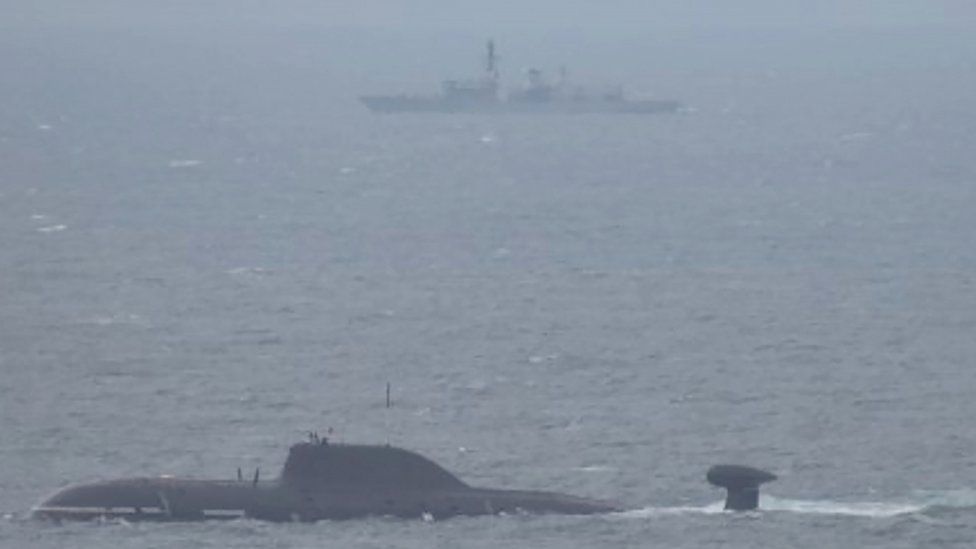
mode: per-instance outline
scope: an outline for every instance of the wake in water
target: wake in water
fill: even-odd
[[[783,512],[803,514],[830,515],[871,518],[887,518],[903,515],[932,513],[947,509],[961,509],[976,508],[976,490],[962,489],[953,491],[933,492],[919,492],[914,499],[902,501],[862,502],[846,502],[827,500],[801,500],[782,498],[766,495],[761,496],[759,510],[745,512],[746,515],[756,515],[766,512]],[[708,515],[740,512],[726,511],[722,501],[702,506],[647,507],[619,513],[614,516],[629,518],[650,518],[688,514]]]
[[[928,506],[922,503],[902,502],[840,502],[828,500],[799,500],[778,498],[769,496],[762,499],[760,509],[767,511],[777,511],[810,514],[843,515],[856,517],[877,518],[883,518],[922,512]]]

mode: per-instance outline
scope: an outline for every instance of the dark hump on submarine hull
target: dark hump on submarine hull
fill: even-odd
[[[464,490],[470,487],[438,464],[414,452],[390,446],[370,445],[341,445],[300,443],[291,447],[281,474],[282,483],[310,484],[320,487],[351,487],[367,490],[375,488],[421,490]]]
[[[426,457],[410,451],[390,446],[314,444],[304,443],[292,446],[281,475],[281,482],[301,492],[337,495],[347,503],[363,497],[357,516],[384,514],[405,517],[426,515],[438,518],[462,515],[471,516],[496,514],[520,511],[532,513],[591,514],[619,511],[621,507],[611,502],[553,492],[472,487]]]

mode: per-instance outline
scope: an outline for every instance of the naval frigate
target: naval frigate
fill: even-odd
[[[677,101],[668,99],[631,99],[626,97],[621,86],[616,86],[598,93],[570,83],[565,69],[560,69],[558,79],[553,82],[538,68],[526,70],[526,81],[522,87],[505,92],[501,86],[494,41],[488,40],[486,50],[483,73],[479,78],[459,80],[443,80],[440,95],[363,95],[358,99],[374,113],[401,113],[418,112],[502,114],[511,113],[541,114],[545,113],[568,114],[609,113],[634,114],[671,113],[678,111],[682,105]]]

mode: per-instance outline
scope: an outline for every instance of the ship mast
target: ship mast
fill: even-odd
[[[498,73],[496,63],[496,59],[494,41],[489,39],[486,46],[487,49],[486,54],[485,68],[487,73],[491,79],[496,80],[498,79]]]

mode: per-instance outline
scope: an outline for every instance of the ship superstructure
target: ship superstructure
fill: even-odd
[[[519,88],[504,93],[501,88],[494,41],[487,42],[483,76],[473,79],[443,81],[440,95],[366,95],[359,98],[371,111],[382,113],[423,112],[468,113],[623,113],[639,114],[676,112],[682,106],[676,100],[640,100],[628,99],[619,85],[601,93],[595,93],[570,83],[565,68],[560,69],[558,81],[551,82],[541,69],[533,68],[527,70],[525,83]]]

